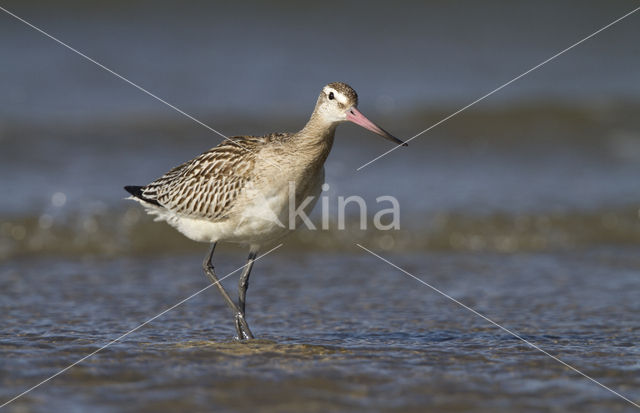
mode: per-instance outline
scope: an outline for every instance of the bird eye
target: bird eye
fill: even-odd
[[[332,92],[330,92],[328,96],[329,100],[333,100],[334,98],[334,93]]]

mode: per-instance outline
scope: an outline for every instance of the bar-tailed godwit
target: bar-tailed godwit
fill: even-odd
[[[288,225],[291,215],[290,197],[295,200],[295,209],[301,208],[308,214],[315,204],[324,182],[324,163],[331,149],[337,125],[346,121],[351,121],[399,145],[407,145],[370,121],[357,109],[358,99],[356,92],[345,83],[335,82],[325,86],[320,94],[310,119],[303,129],[295,133],[275,133],[262,136],[237,136],[228,139],[197,157],[174,168],[158,179],[145,186],[125,186],[132,199],[142,204],[148,213],[156,216],[156,220],[166,221],[191,240],[210,243],[211,247],[203,263],[204,272],[217,287],[233,313],[238,340],[254,338],[245,318],[246,294],[250,272],[260,247],[278,240],[294,229],[296,225]],[[239,278],[239,303],[234,302],[218,280],[211,261],[217,242],[230,242],[248,245],[250,251],[247,264]],[[310,196],[314,201],[301,203]]]

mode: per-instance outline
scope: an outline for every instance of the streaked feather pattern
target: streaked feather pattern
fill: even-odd
[[[172,212],[181,216],[199,218],[215,221],[223,219],[232,207],[234,202],[252,178],[257,154],[263,146],[274,141],[287,139],[290,134],[273,134],[259,137],[249,136],[232,137],[195,158],[172,169],[161,177],[142,188],[142,193],[145,198],[157,201],[162,206]]]

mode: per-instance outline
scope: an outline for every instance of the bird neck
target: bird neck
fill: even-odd
[[[323,163],[326,159],[332,147],[337,123],[326,121],[314,111],[310,119],[303,129],[299,131],[296,135],[295,143],[301,155],[307,155]]]

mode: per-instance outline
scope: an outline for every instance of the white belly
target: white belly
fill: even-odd
[[[277,185],[269,185],[267,189],[250,187],[246,188],[236,201],[234,206],[226,219],[215,222],[200,218],[179,216],[167,210],[154,207],[144,204],[149,213],[157,216],[156,220],[163,220],[167,222],[189,238],[195,241],[212,243],[219,241],[246,244],[257,246],[270,243],[285,236],[300,225],[300,219],[290,222],[290,215],[308,196],[313,198],[303,209],[305,214],[309,214],[313,208],[321,191],[321,187],[324,181],[324,169],[316,176],[292,188],[288,182]],[[296,195],[292,200],[289,191],[295,187]]]

